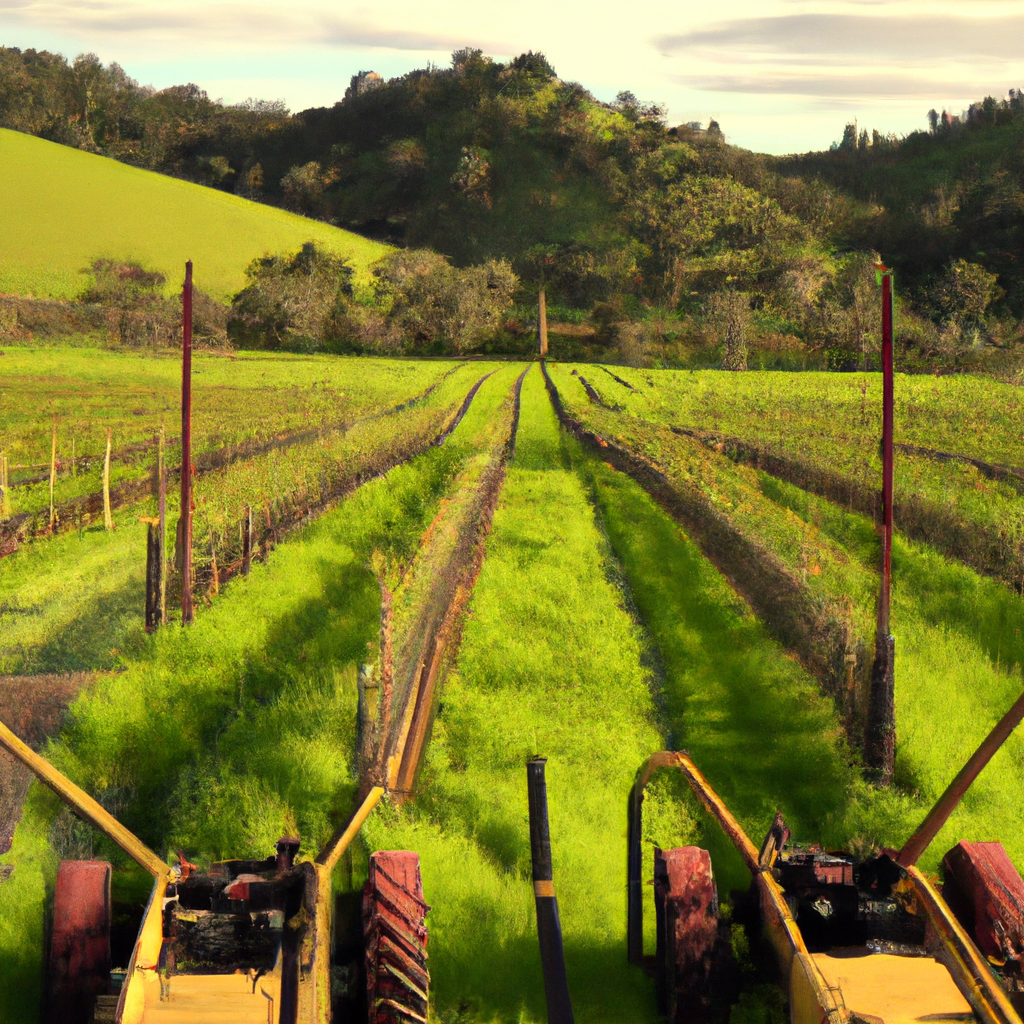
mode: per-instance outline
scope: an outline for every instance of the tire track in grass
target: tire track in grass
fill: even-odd
[[[390,754],[376,772],[380,780],[387,776],[391,792],[410,797],[433,719],[436,693],[458,651],[466,610],[482,566],[486,541],[514,447],[520,409],[522,383],[528,371],[524,370],[514,383],[499,416],[492,421],[495,428],[490,449],[471,459],[467,478],[433,522],[408,573],[408,597],[416,610],[406,618],[403,642],[396,645],[398,690],[405,682],[405,708],[394,708],[392,736],[383,736],[381,750]],[[426,577],[418,588],[417,576]]]
[[[518,443],[487,543],[487,556],[474,592],[456,666],[445,687],[421,773],[421,788],[414,802],[371,819],[364,828],[370,848],[406,848],[419,852],[430,914],[432,990],[439,1021],[533,1022],[546,1020],[531,888],[525,762],[535,752],[547,756],[556,889],[559,895],[570,986],[578,1021],[658,1021],[652,981],[627,965],[625,955],[625,803],[636,767],[661,742],[639,633],[609,575],[605,547],[585,485],[574,470],[575,444],[561,435],[537,369],[524,382]]]
[[[816,682],[771,635],[692,540],[634,480],[591,456],[586,464],[610,542],[626,574],[637,609],[664,666],[663,703],[673,744],[689,752],[755,841],[767,832],[776,810],[782,810],[797,840],[840,845],[854,838],[874,843],[887,838],[914,804],[904,798],[878,793],[864,783],[852,763],[832,702],[820,694]],[[725,874],[731,884],[745,885],[749,878],[733,851],[713,827],[700,837],[729,866]]]
[[[859,594],[869,583],[863,570],[853,575],[846,571],[848,556],[816,540],[809,550],[810,531],[798,528],[790,514],[772,515],[782,511],[760,493],[756,483],[738,481],[730,463],[719,455],[687,465],[693,453],[677,450],[683,443],[665,428],[645,437],[620,437],[611,431],[624,422],[613,413],[592,413],[581,421],[579,405],[566,409],[562,394],[544,367],[545,378],[555,411],[566,430],[641,485],[698,543],[702,551],[780,641],[820,683],[822,689],[842,709],[852,744],[859,744],[862,711],[858,694],[865,690],[870,669],[865,637],[873,643],[874,621],[862,613],[856,621],[833,595],[826,593],[820,564],[808,573],[808,560],[812,555],[826,566],[827,574],[837,573]],[[846,658],[852,654],[857,664],[852,687],[847,679]],[[794,563],[799,556],[804,560],[803,571]]]

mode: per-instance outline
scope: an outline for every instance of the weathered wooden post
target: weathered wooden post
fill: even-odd
[[[6,518],[9,514],[8,456],[4,453],[0,458],[0,515]]]
[[[252,514],[250,505],[246,505],[243,526],[243,547],[242,570],[243,575],[248,575],[251,568],[252,538]]]
[[[546,358],[548,351],[548,338],[546,308],[546,292],[543,286],[539,289],[538,306],[539,353],[541,358]]]
[[[219,572],[217,560],[214,535],[211,528],[210,544],[212,561],[211,566],[211,581],[210,592],[213,597],[219,595]]]
[[[890,785],[893,779],[895,742],[894,673],[894,641],[890,630],[891,561],[893,516],[893,453],[894,397],[892,283],[891,271],[882,264],[875,268],[882,288],[882,338],[883,416],[882,445],[883,471],[881,532],[882,538],[881,582],[877,607],[875,659],[872,670],[865,752],[867,764],[876,771],[880,784]]]
[[[106,454],[103,458],[103,529],[114,529],[114,517],[111,513],[111,429],[109,426],[106,430]]]
[[[160,623],[160,576],[161,572],[160,561],[159,520],[147,519],[147,547],[145,609],[145,629],[147,633],[153,632]]]
[[[54,491],[56,475],[57,428],[57,418],[54,414],[52,428],[51,453],[49,483],[49,529],[53,529],[55,519],[54,510]]]
[[[568,988],[561,928],[556,897],[554,892],[552,860],[547,805],[545,771],[546,758],[534,758],[527,762],[529,815],[533,882],[539,940],[549,1024],[575,1024]]]
[[[192,597],[192,479],[191,444],[191,360],[192,338],[192,261],[187,261],[183,289],[183,334],[181,427],[182,441],[181,485],[179,529],[182,557],[182,625],[190,623],[194,616]]]

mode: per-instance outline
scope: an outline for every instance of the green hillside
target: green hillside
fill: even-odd
[[[304,241],[314,240],[364,269],[388,250],[386,246],[332,226],[210,188],[161,175],[10,130],[0,129],[0,179],[3,183],[3,200],[0,204],[0,292],[68,299],[80,292],[85,280],[82,270],[98,257],[133,259],[166,275],[169,292],[179,287],[186,259],[194,260],[196,286],[224,301],[243,286],[245,266],[263,252],[295,251]]]

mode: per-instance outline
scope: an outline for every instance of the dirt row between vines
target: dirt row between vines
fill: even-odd
[[[269,438],[260,438],[199,453],[193,457],[193,470],[196,477],[227,468],[237,462],[288,449],[339,433],[345,433],[358,425],[398,414],[426,400],[452,374],[461,367],[456,366],[449,369],[424,391],[385,410],[367,416]],[[97,491],[58,503],[54,506],[55,526],[52,530],[49,523],[49,509],[20,513],[0,524],[0,559],[10,554],[27,541],[87,525],[103,513],[103,491]],[[110,490],[110,502],[112,511],[157,494],[158,486],[155,466],[143,477],[123,482]],[[181,464],[167,468],[167,484],[180,480]],[[151,451],[159,443],[155,440],[131,446],[133,453]]]
[[[381,639],[384,673],[376,722],[371,722],[365,691],[360,692],[360,798],[374,785],[386,785],[400,802],[411,797],[421,759],[426,747],[436,711],[436,696],[456,660],[467,608],[484,563],[487,540],[506,476],[508,463],[514,457],[523,382],[528,369],[517,378],[510,392],[511,402],[508,430],[475,486],[457,542],[441,569],[432,574],[430,588],[401,650],[399,672],[395,671],[389,601],[385,598]]]

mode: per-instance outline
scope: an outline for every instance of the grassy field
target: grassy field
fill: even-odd
[[[428,904],[435,1021],[445,1024],[536,1024],[545,1018],[529,868],[525,760],[547,756],[555,869],[574,1007],[580,1023],[658,1020],[651,980],[625,962],[625,801],[635,770],[651,751],[686,747],[757,843],[779,809],[798,840],[861,851],[903,843],[958,766],[1019,692],[1024,665],[1024,602],[1010,588],[899,534],[894,549],[893,627],[897,645],[897,782],[890,792],[868,785],[834,702],[708,557],[701,534],[681,527],[638,484],[561,431],[536,366],[524,384],[517,448],[495,514],[458,651],[441,693],[414,800],[375,811],[339,883],[356,885],[368,850],[399,847],[420,853]],[[141,631],[143,515],[153,499],[119,511],[115,532],[87,529],[33,542],[0,563],[0,672],[102,671],[76,702],[48,754],[160,852],[182,846],[200,864],[228,855],[265,855],[282,832],[299,834],[311,855],[348,812],[356,789],[357,672],[380,657],[380,576],[393,592],[396,664],[416,659],[415,637],[462,535],[470,535],[474,494],[504,434],[516,364],[428,362],[261,358],[200,361],[204,445],[352,419],[354,427],[205,474],[197,482],[198,536],[226,545],[241,506],[307,494],[441,428],[475,381],[492,370],[451,439],[364,485],[274,548],[265,560],[200,606],[193,627]],[[758,559],[777,565],[817,614],[844,620],[870,653],[879,544],[870,520],[666,428],[674,415],[688,426],[727,432],[725,408],[755,402],[745,374],[692,375],[711,396],[684,404],[685,374],[621,371],[653,396],[647,407],[595,367],[579,368],[617,410],[591,404],[567,365],[549,368],[572,416],[659,465],[670,485],[697,493]],[[42,787],[33,787],[9,855],[16,872],[0,886],[0,962],[13,985],[0,987],[0,1023],[32,1020],[38,1005],[45,905],[59,857],[93,853],[113,859],[117,900],[144,900],[147,885],[117,851],[91,837]],[[174,362],[100,353],[60,358],[26,352],[17,364],[17,437],[48,444],[49,411],[32,420],[31,403],[58,402],[68,423],[110,416],[138,441],[174,403]],[[1008,796],[1024,782],[1024,738],[1008,741],[921,862],[931,872],[955,839],[1001,839],[1017,865],[1024,866],[1024,814]],[[711,848],[722,895],[746,881],[738,860],[677,785],[659,777],[645,815],[645,866],[654,846],[696,841]],[[948,446],[955,438],[926,421],[947,407],[966,422],[972,384],[940,394],[923,380],[918,442]],[[1015,394],[978,396],[982,416],[1007,438],[981,452],[1010,452]],[[365,417],[439,380],[430,398],[391,416]],[[831,426],[810,422],[812,392],[797,381],[797,420],[835,439]],[[136,418],[124,398],[138,374],[147,376],[145,413]],[[825,397],[847,393],[845,376],[817,381]],[[736,425],[756,436],[757,416],[732,411]]]
[[[902,844],[930,802],[936,800],[955,771],[1020,692],[1024,663],[1024,603],[1011,589],[897,533],[893,562],[893,632],[896,638],[897,778],[909,802],[895,818],[887,812],[871,826],[856,825],[856,815],[837,829],[835,842],[868,841]],[[567,368],[552,368],[553,376],[572,411],[591,427],[652,459],[677,486],[697,487],[718,512],[777,561],[811,594],[822,610],[849,617],[870,656],[874,642],[873,617],[880,549],[872,522],[763,473],[741,466],[688,438],[591,404]],[[1000,795],[1024,779],[1024,736],[1010,738],[925,856],[922,863],[932,871],[956,838],[984,839],[998,834],[1016,864],[1024,866],[1024,820],[1015,806]]]
[[[578,367],[605,403],[631,419],[699,432],[713,445],[721,441],[732,458],[757,464],[773,459],[788,464],[789,480],[802,486],[830,487],[864,513],[880,485],[881,378],[879,374],[745,373],[735,382],[716,372],[647,372],[624,369],[614,375],[636,388],[632,391],[599,367]],[[1019,387],[968,377],[932,377],[897,375],[895,387],[895,442],[911,447],[897,450],[895,464],[896,524],[978,569],[1019,587],[1024,576],[1024,485],[1019,478],[996,479],[963,458],[1009,467],[1024,466],[1024,446],[1018,426],[1022,409]],[[962,458],[936,462],[921,449],[949,453]],[[565,389],[571,398],[582,399],[583,389],[575,378]],[[821,483],[809,483],[816,472]],[[742,453],[731,438],[747,448]]]
[[[358,490],[351,498],[276,549],[249,577],[236,580],[188,630],[169,628],[148,637],[138,634],[122,662],[123,672],[102,676],[72,707],[70,725],[48,753],[58,765],[112,806],[139,835],[160,850],[183,845],[204,862],[226,855],[265,855],[279,835],[298,831],[307,851],[315,852],[350,808],[355,785],[356,674],[359,664],[375,660],[379,637],[379,590],[371,565],[375,551],[394,564],[408,563],[460,472],[472,458],[515,377],[515,367],[506,367],[487,382],[450,441]],[[11,984],[0,989],[0,1022],[32,1020],[38,1004],[44,890],[51,885],[57,858],[53,841],[58,809],[46,791],[34,786],[11,851],[1,859],[16,866],[14,875],[0,887],[0,961]],[[121,853],[100,842],[96,851],[123,866]],[[120,872],[121,886],[134,884],[135,871]]]
[[[186,259],[194,262],[195,285],[219,301],[228,301],[244,284],[244,269],[253,258],[268,252],[294,251],[309,239],[349,259],[362,273],[389,248],[335,227],[219,191],[130,166],[10,130],[0,129],[0,179],[4,184],[4,200],[0,207],[0,292],[69,299],[81,292],[86,281],[82,271],[98,258],[133,259],[166,275],[168,294],[180,289]]]
[[[656,724],[651,674],[644,664],[641,637],[614,583],[607,578],[608,552],[582,480],[574,471],[536,367],[526,378],[517,448],[488,542],[488,556],[475,591],[455,675],[447,682],[423,773],[422,792],[408,810],[374,819],[366,828],[371,848],[406,848],[420,852],[427,901],[431,903],[431,968],[439,1020],[535,1022],[545,1018],[529,871],[525,760],[532,753],[547,755],[556,886],[559,895],[574,1005],[578,1021],[657,1021],[651,981],[626,966],[624,954],[625,797],[639,761],[663,743]]]
[[[145,528],[136,519],[156,514],[156,498],[147,496],[115,513],[115,531],[105,532],[100,524],[31,542],[0,562],[0,673],[40,673],[116,667],[140,638],[145,570]],[[212,561],[211,541],[215,542],[222,568],[239,548],[238,525],[247,502],[256,510],[257,532],[263,528],[262,516],[273,503],[276,516],[291,500],[313,503],[339,479],[350,477],[425,437],[433,437],[462,400],[471,383],[489,369],[483,364],[465,365],[444,380],[427,401],[395,415],[362,423],[318,441],[248,459],[198,478],[195,487],[195,565],[201,573]],[[178,506],[178,491],[170,487],[167,505],[172,541]],[[210,581],[196,589],[200,600]]]
[[[755,436],[768,446],[781,446],[796,453],[832,446],[826,457],[847,457],[850,446],[876,458],[881,428],[881,374],[753,371],[731,375],[716,371],[646,371],[614,366],[614,373],[637,389],[630,391],[598,367],[578,363],[573,367],[583,374],[609,404],[621,405],[631,414],[661,422],[746,437]],[[965,454],[991,462],[1024,467],[1024,443],[1019,426],[1024,410],[1024,399],[1018,386],[962,375],[938,377],[895,374],[895,440]]]
[[[10,472],[11,483],[48,475],[54,419],[57,427],[58,478],[54,494],[56,502],[99,490],[108,428],[112,431],[112,484],[146,474],[156,458],[155,440],[162,426],[166,432],[168,466],[180,463],[180,357],[107,351],[98,349],[14,347],[4,353],[0,397],[5,419],[0,448],[12,467],[34,467]],[[324,429],[362,419],[420,394],[458,364],[453,361],[418,361],[301,356],[278,353],[240,353],[229,358],[197,352],[193,361],[193,458],[223,446],[282,438],[289,433]],[[12,487],[9,501],[11,514],[49,506],[49,479],[32,485]]]

